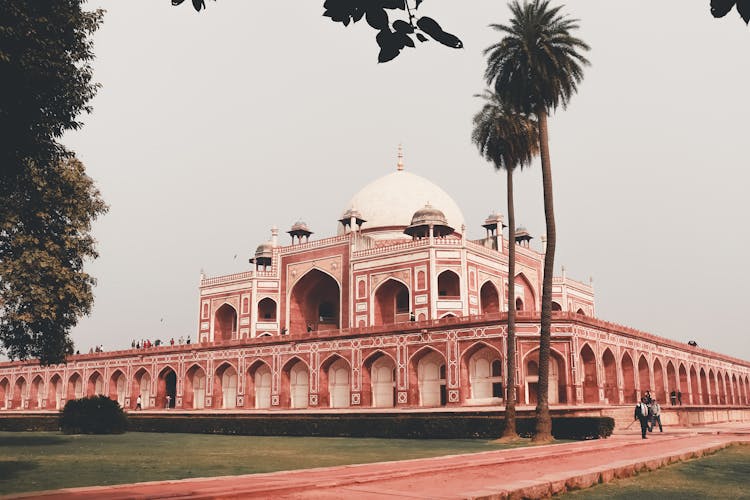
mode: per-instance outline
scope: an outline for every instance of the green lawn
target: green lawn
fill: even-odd
[[[653,472],[643,473],[631,478],[619,480],[564,495],[564,498],[579,499],[663,500],[668,499],[750,499],[750,445],[737,445],[720,451],[713,455],[669,466]]]
[[[130,433],[119,435],[66,435],[50,432],[0,432],[0,494],[72,487],[224,475],[234,475],[326,466],[417,458],[484,451],[509,447],[482,440],[416,440],[360,438],[268,437],[162,433]],[[525,440],[516,446],[528,445],[530,441]]]

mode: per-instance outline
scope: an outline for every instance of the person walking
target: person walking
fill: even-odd
[[[649,411],[648,406],[645,402],[646,398],[642,396],[640,403],[636,404],[634,415],[634,420],[639,420],[641,428],[642,439],[647,439],[646,434],[648,427],[648,413]]]
[[[662,425],[660,418],[660,406],[655,398],[649,408],[649,412],[651,420],[649,425],[649,429],[652,433],[654,427],[658,423],[660,433],[663,432]]]
[[[676,394],[675,390],[672,390],[670,393],[670,402],[672,406],[676,405]]]
[[[136,406],[135,410],[142,410],[142,406],[141,395],[138,395],[136,402]]]
[[[682,395],[681,391],[678,390],[677,393],[677,400],[680,406],[682,405]]]

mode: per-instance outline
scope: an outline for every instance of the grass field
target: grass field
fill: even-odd
[[[0,494],[96,485],[103,485],[209,476],[234,475],[327,466],[418,458],[493,450],[508,447],[481,440],[413,440],[356,438],[267,437],[190,434],[130,433],[119,435],[66,435],[49,432],[0,432]],[[529,445],[528,440],[514,446]]]
[[[666,467],[653,472],[643,473],[628,479],[619,480],[563,495],[572,500],[594,499],[637,500],[692,499],[750,499],[750,445],[736,445],[720,451],[713,455]]]

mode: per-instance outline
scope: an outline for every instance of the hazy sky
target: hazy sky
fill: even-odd
[[[216,275],[248,270],[248,257],[276,224],[284,234],[295,220],[303,218],[319,238],[335,234],[337,219],[351,196],[365,184],[395,169],[397,144],[403,143],[406,169],[430,179],[450,193],[464,212],[470,238],[483,236],[482,221],[493,208],[505,213],[504,178],[483,161],[470,141],[471,121],[481,102],[472,96],[484,90],[484,49],[500,38],[487,24],[508,22],[508,9],[502,1],[426,0],[419,9],[464,40],[463,51],[428,42],[385,64],[378,64],[374,32],[363,23],[345,28],[321,16],[323,0],[288,2],[209,1],[207,10],[197,15],[188,4],[173,9],[168,1],[89,2],[108,11],[95,38],[95,80],[102,85],[82,130],[66,135],[64,143],[77,152],[112,209],[94,225],[100,257],[87,268],[98,280],[94,310],[72,333],[79,350],[101,343],[108,350],[129,346],[132,338],[167,338],[197,332],[199,272]],[[592,48],[583,83],[567,110],[558,110],[549,123],[558,235],[557,270],[564,264],[570,277],[595,280],[597,316],[680,341],[696,340],[701,346],[750,360],[746,255],[750,241],[747,214],[750,59],[750,31],[734,12],[720,21],[710,17],[708,0],[632,1],[625,2],[569,1],[564,11],[581,20],[579,34]],[[544,230],[540,168],[537,163],[516,177],[517,222],[539,239]]]

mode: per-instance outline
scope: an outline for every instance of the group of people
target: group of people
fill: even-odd
[[[144,339],[140,341],[132,340],[131,344],[131,348],[136,349],[158,347],[164,343],[159,339],[157,339],[152,343],[150,339]],[[186,342],[183,336],[180,336],[177,342],[179,345],[186,344],[191,344],[191,340],[188,334]],[[176,340],[172,337],[169,342],[170,345],[174,345]]]
[[[634,415],[634,420],[638,420],[640,422],[642,439],[646,439],[647,432],[653,432],[653,430],[658,423],[659,432],[663,432],[661,420],[661,409],[656,399],[652,398],[649,391],[646,391],[640,402],[636,404]]]

